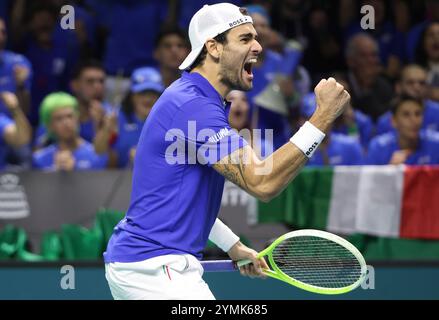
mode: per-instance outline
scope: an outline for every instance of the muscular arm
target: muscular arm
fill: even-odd
[[[296,176],[308,159],[301,150],[291,142],[288,142],[267,158],[262,161],[258,158],[250,146],[246,146],[225,157],[213,165],[213,168],[226,178],[261,200],[267,202],[279,194]],[[340,84],[336,83],[335,79],[331,78],[327,80],[323,79],[315,88],[317,107],[309,122],[321,131],[326,133],[329,129],[331,124],[345,109],[348,104],[350,99],[349,95]]]
[[[269,157],[262,161],[258,159],[252,148],[248,145],[234,152],[213,165],[213,168],[227,179],[261,200],[267,202],[280,193],[299,172],[307,160],[306,156],[295,146],[289,142],[276,151]],[[252,160],[248,163],[243,159],[250,159]]]
[[[262,201],[267,202],[282,192],[285,188],[297,175],[305,164],[308,159],[300,149],[290,142],[288,142],[272,154],[272,155],[261,161],[249,145],[239,149],[214,164],[213,168],[227,179]],[[319,115],[314,115],[310,120],[311,123],[323,131],[327,131],[329,126],[330,121]]]

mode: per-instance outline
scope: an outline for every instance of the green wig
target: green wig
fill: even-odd
[[[64,92],[55,92],[46,96],[42,102],[40,106],[39,114],[40,116],[40,123],[42,123],[47,130],[50,124],[51,118],[53,112],[59,109],[68,107],[73,109],[75,113],[78,113],[78,104],[76,98],[69,94]]]

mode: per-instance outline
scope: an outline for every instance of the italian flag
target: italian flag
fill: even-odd
[[[258,202],[258,222],[283,222],[298,228],[315,228],[346,235],[357,233],[382,237],[398,238],[439,239],[439,166],[343,166],[328,168],[305,168],[287,188],[282,194],[269,203]]]

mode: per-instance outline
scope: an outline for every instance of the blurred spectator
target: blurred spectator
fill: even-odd
[[[421,131],[423,116],[423,105],[422,101],[406,96],[402,96],[393,103],[392,108],[392,124],[396,130],[395,132],[389,132],[376,137],[372,140],[368,149],[367,162],[369,164],[383,165],[390,164],[407,164],[414,165],[439,164],[439,133],[429,130]]]
[[[90,59],[97,56],[97,52],[98,48],[97,43],[97,22],[94,16],[86,8],[81,6],[78,4],[71,4],[74,8],[75,16],[75,21],[74,32],[78,43],[79,49],[79,55],[78,59],[83,60]]]
[[[319,148],[315,152],[312,158],[308,161],[307,165],[313,166],[332,165],[359,165],[363,164],[363,152],[359,137],[359,131],[358,127],[362,128],[365,133],[370,129],[365,129],[368,125],[364,117],[360,112],[357,116],[351,106],[345,112],[333,125],[331,130],[327,134],[325,139]],[[314,93],[310,93],[304,97],[301,112],[301,124],[309,119],[316,109],[316,99]]]
[[[19,106],[25,114],[29,114],[30,102],[30,94],[32,75],[32,68],[30,63],[27,58],[20,54],[5,50],[5,48],[7,41],[7,35],[6,26],[4,20],[0,18],[0,92],[6,91],[14,93],[18,99]],[[0,111],[9,115],[9,110],[0,99]]]
[[[381,63],[384,67],[384,72],[389,78],[394,79],[398,75],[401,65],[405,59],[404,36],[402,32],[398,31],[395,25],[389,17],[390,15],[390,1],[378,0],[364,0],[360,5],[370,5],[374,8],[375,16],[375,28],[365,30],[360,26],[360,21],[356,21],[349,26],[345,33],[346,40],[358,33],[366,32],[374,38],[378,45],[379,49],[379,56]]]
[[[403,68],[400,78],[396,85],[396,92],[400,95],[408,95],[412,97],[424,101],[424,114],[422,128],[426,129],[439,131],[439,102],[437,102],[427,99],[427,72],[422,66],[411,64],[413,65],[408,65]],[[394,130],[391,119],[392,117],[391,110],[380,117],[377,122],[377,134],[382,134]]]
[[[99,27],[105,35],[103,61],[105,69],[108,75],[106,82],[106,100],[115,105],[119,105],[122,98],[129,89],[130,84],[129,77],[134,69],[145,65],[156,66],[156,63],[153,57],[154,41],[162,26],[166,25],[175,18],[169,15],[173,10],[168,10],[168,1],[156,0],[115,0],[111,1],[99,0],[89,1],[89,5],[95,10]]]
[[[20,11],[21,16],[17,14],[13,23],[16,27],[14,41],[16,45],[29,59],[33,67],[34,75],[32,83],[31,98],[32,104],[30,112],[30,120],[32,125],[36,128],[38,121],[38,108],[43,98],[48,94],[55,91],[64,90],[68,90],[68,85],[71,69],[77,62],[79,55],[79,49],[77,39],[73,30],[63,30],[58,22],[59,16],[58,7],[46,1],[28,3],[30,7],[26,12],[24,9]],[[24,1],[20,1],[15,5],[19,4],[24,5]]]
[[[106,117],[106,121],[102,128],[98,132],[94,141],[95,148],[100,155],[108,152],[111,144],[111,163],[115,162],[120,169],[132,163],[137,145],[143,125],[151,110],[154,104],[164,90],[160,74],[153,68],[145,67],[134,70],[131,79],[131,89],[124,99],[118,115],[114,113]]]
[[[427,98],[439,102],[439,20],[429,24],[425,29],[419,42],[417,49],[416,55],[416,59],[417,63],[423,66],[427,69],[428,74],[427,79],[428,89],[427,94]]]
[[[280,0],[273,3],[272,14],[273,28],[289,39],[295,39],[300,42],[302,46],[306,47],[307,41],[307,30],[306,30],[308,14],[312,6],[312,2],[307,0]]]
[[[345,135],[350,136],[360,142],[364,150],[366,149],[372,137],[374,129],[372,121],[369,116],[365,115],[360,111],[353,108],[351,103],[346,110],[334,123],[332,128],[332,132]],[[316,98],[314,93],[311,92],[302,98],[301,114],[304,120],[306,120],[310,118],[314,112],[316,107]],[[344,86],[346,91],[350,92],[349,84],[348,84],[343,76],[339,75],[334,75],[335,79]]]
[[[329,166],[342,165],[363,165],[363,154],[361,146],[356,139],[345,135],[332,132],[329,132],[320,146],[307,163],[308,166]]]
[[[174,11],[178,12],[177,19],[179,26],[185,30],[187,30],[191,19],[194,14],[205,5],[210,5],[223,2],[226,2],[234,4],[238,6],[242,6],[243,1],[239,0],[230,0],[226,1],[218,0],[192,0],[188,1],[176,0],[171,0],[170,2],[174,7]]]
[[[160,32],[156,40],[154,52],[154,58],[158,63],[158,68],[162,78],[164,86],[167,87],[181,76],[181,72],[178,67],[190,52],[190,45],[188,41],[186,33],[182,30],[174,27],[172,28],[169,27]]]
[[[19,102],[17,96],[11,92],[2,92],[0,95],[0,99],[8,110],[9,113],[12,119],[0,111],[0,170],[4,169],[7,165],[6,159],[8,150],[7,149],[8,146],[13,148],[20,147],[29,143],[30,141],[32,129],[26,117],[19,106]]]
[[[349,70],[348,79],[351,90],[350,92],[353,106],[371,117],[374,122],[375,120],[389,109],[389,103],[392,99],[393,93],[392,87],[388,81],[380,74],[382,68],[379,61],[378,50],[378,46],[375,40],[369,34],[361,33],[353,36],[349,41],[346,48],[346,59]]]
[[[95,132],[102,126],[105,113],[111,112],[112,106],[103,100],[104,96],[104,86],[106,74],[100,62],[92,60],[88,60],[80,63],[73,72],[70,84],[71,90],[75,96],[78,103],[80,136],[88,142],[92,142],[95,136]],[[36,142],[36,146],[39,147],[52,143],[46,140],[50,137],[46,133],[45,127],[42,123],[38,129]]]
[[[303,63],[306,68],[311,74],[314,85],[319,82],[321,78],[325,77],[330,73],[334,71],[334,67],[342,66],[344,62],[342,52],[343,49],[340,44],[340,33],[337,29],[337,24],[332,21],[325,7],[317,7],[311,11],[308,21],[308,44],[305,50]]]
[[[429,25],[434,21],[439,21],[439,1],[435,0],[425,0],[425,11],[421,21],[411,28],[406,37],[406,52],[407,58],[409,62],[415,62],[416,50],[425,28]],[[421,1],[410,1],[411,8],[412,7],[416,4],[421,5],[424,3]],[[413,16],[413,7],[411,9],[411,13]]]
[[[256,154],[262,159],[270,155],[273,151],[272,141],[271,137],[262,136],[260,130],[256,130],[252,129],[249,119],[250,106],[247,97],[246,92],[237,90],[231,90],[225,99],[230,102],[230,109],[228,118],[230,126],[238,132],[252,147]]]
[[[56,92],[45,97],[40,108],[40,120],[52,136],[55,142],[49,146],[35,152],[33,156],[33,167],[42,170],[59,170],[66,171],[81,170],[100,169],[105,168],[108,158],[106,155],[102,156],[97,155],[94,150],[93,145],[81,138],[78,134],[78,111],[77,107],[78,103],[74,97],[66,93],[60,92]]]
[[[81,137],[89,142],[93,141],[96,131],[102,126],[104,115],[110,111],[112,107],[108,102],[104,101],[104,87],[106,75],[104,68],[98,61],[90,60],[82,62],[74,71],[70,85],[73,93],[77,99],[79,111],[80,131]]]
[[[226,98],[227,101],[230,102],[230,106],[229,117],[228,116],[230,126],[234,129],[238,131],[238,132],[244,129],[250,129],[249,114],[249,105],[245,91],[233,90],[229,92]]]
[[[291,67],[285,64],[282,55],[266,48],[273,30],[269,27],[269,21],[267,15],[262,7],[253,6],[249,6],[248,10],[253,19],[253,24],[258,34],[258,40],[264,49],[253,66],[252,71],[254,75],[253,82],[253,89],[247,93],[251,108],[252,128],[262,129],[263,137],[265,139],[264,135],[265,129],[273,130],[273,144],[275,150],[283,145],[288,140],[291,135],[291,130],[288,122],[286,106],[295,98],[296,94],[291,76],[294,70],[285,70]],[[259,99],[266,91],[265,98],[266,102],[263,107]],[[277,73],[286,75],[281,80],[276,77]]]
[[[22,55],[5,49],[8,37],[4,20],[0,18],[0,93],[4,93],[8,92],[14,94],[18,101],[18,106],[23,111],[26,116],[29,116],[30,110],[31,95],[30,95],[32,76],[32,68],[28,59]],[[30,145],[26,144],[19,146],[14,146],[6,145],[2,151],[2,158],[5,158],[9,164],[17,165],[26,167],[30,161],[31,151]],[[0,114],[10,118],[14,116],[10,112],[9,106],[5,105],[3,99],[0,99]]]

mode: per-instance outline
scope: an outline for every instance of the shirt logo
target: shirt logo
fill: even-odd
[[[223,138],[229,135],[230,134],[230,130],[226,128],[224,128],[219,131],[219,132],[214,135],[210,137],[209,137],[208,141],[212,143],[216,143],[218,142]]]

